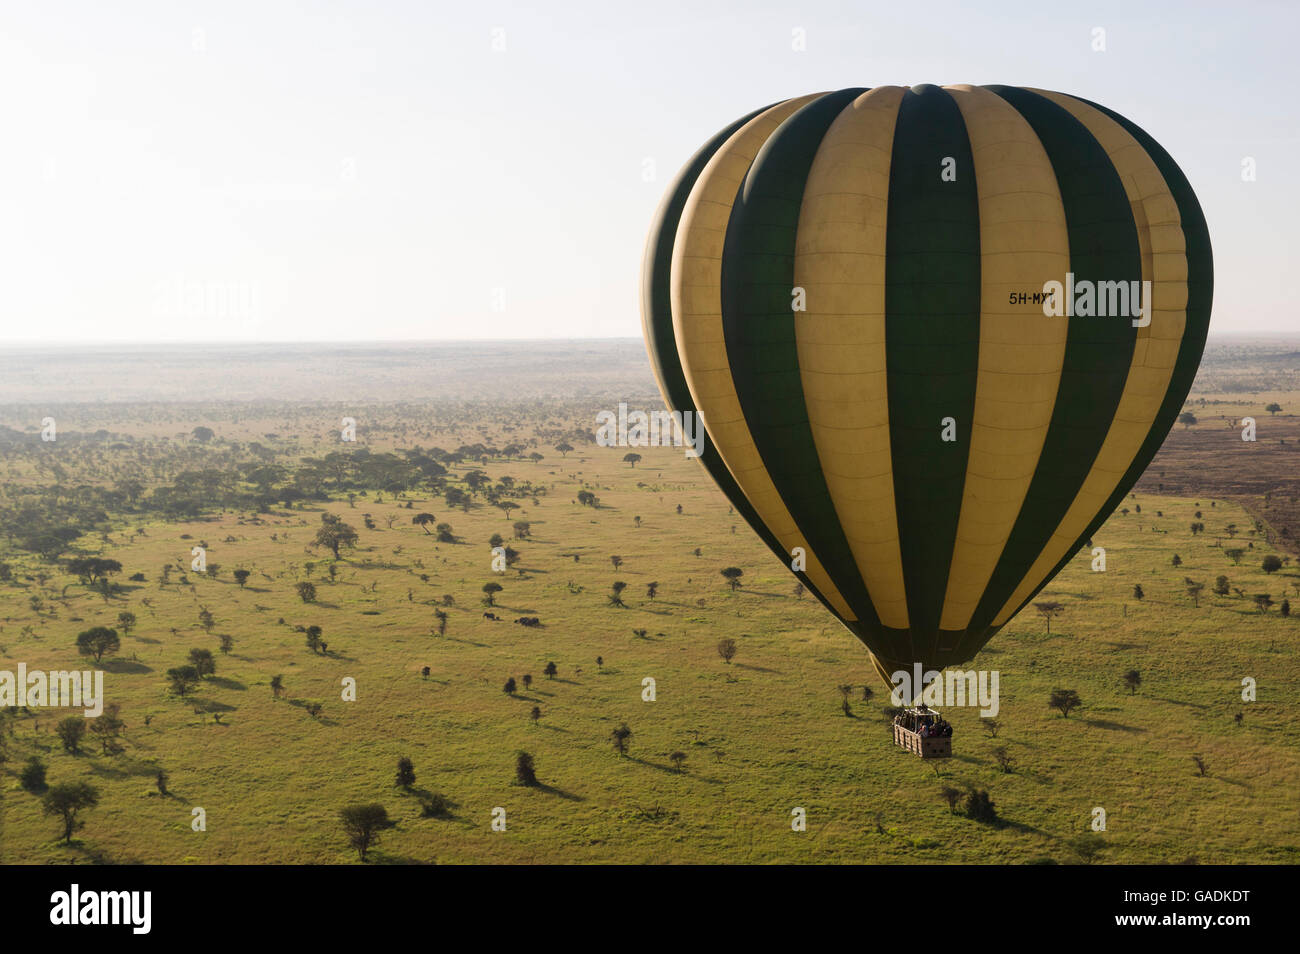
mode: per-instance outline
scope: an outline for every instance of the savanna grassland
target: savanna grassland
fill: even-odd
[[[124,726],[116,739],[90,734],[70,753],[55,729],[68,710],[9,710],[0,726],[0,860],[9,863],[356,863],[338,818],[344,805],[382,803],[394,824],[369,853],[369,863],[636,862],[1300,862],[1300,746],[1295,725],[1300,689],[1299,619],[1281,614],[1300,598],[1289,515],[1300,435],[1294,343],[1213,344],[1188,408],[1199,421],[1178,428],[1148,474],[1092,541],[1107,551],[1104,573],[1083,550],[1039,598],[1064,608],[1050,623],[1030,608],[1011,622],[973,664],[1001,672],[996,739],[974,709],[952,710],[954,759],[926,764],[891,744],[887,697],[860,645],[793,581],[680,448],[603,449],[592,442],[596,410],[660,406],[639,341],[359,349],[28,354],[0,391],[0,670],[93,668],[76,637],[98,625],[116,630],[121,647],[98,663]],[[85,780],[100,796],[69,844],[20,774],[33,757],[46,767],[45,786]],[[985,824],[950,810],[940,791],[986,789],[1003,824]],[[216,669],[181,695],[167,673],[207,649]],[[336,558],[316,535],[333,520],[357,531]],[[1056,688],[1075,689],[1083,704],[1065,718],[1046,701]],[[540,785],[516,783],[517,752],[531,754]],[[76,558],[117,560],[121,570],[78,575]],[[1256,416],[1260,440],[1248,446],[1228,421]],[[515,552],[505,573],[492,570],[492,535]],[[401,757],[415,767],[409,788],[394,783]],[[342,418],[356,419],[356,442],[340,441]],[[1106,809],[1107,831],[1090,833],[1094,808]],[[610,733],[629,727],[626,755],[615,750]],[[807,831],[791,831],[793,808],[807,810]],[[1257,701],[1242,701],[1244,678],[1258,681]],[[55,442],[39,439],[46,416],[58,427]],[[723,638],[737,643],[730,663],[718,654]],[[193,547],[204,547],[206,571],[193,569]],[[194,808],[205,811],[206,831],[191,830]],[[719,571],[744,570],[734,592]],[[506,831],[492,830],[495,808],[505,809]],[[485,607],[484,583],[502,587]]]

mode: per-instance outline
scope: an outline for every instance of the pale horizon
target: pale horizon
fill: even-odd
[[[1300,185],[1290,173],[1300,119],[1288,96],[1300,7],[1242,3],[1226,18],[1214,4],[1098,2],[1079,13],[1008,0],[978,6],[938,2],[924,9],[758,0],[739,14],[718,2],[666,2],[649,11],[582,0],[538,10],[510,1],[474,8],[347,0],[317,8],[183,1],[126,11],[83,2],[10,8],[0,40],[0,80],[12,91],[0,172],[0,249],[9,279],[0,295],[0,342],[341,342],[435,340],[535,340],[636,337],[643,244],[655,210],[679,167],[715,132],[760,105],[810,92],[854,86],[999,83],[1055,89],[1105,104],[1136,122],[1168,150],[1193,184],[1208,221],[1216,265],[1213,334],[1274,334],[1296,327],[1293,268]]]

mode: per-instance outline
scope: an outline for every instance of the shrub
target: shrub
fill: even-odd
[[[529,753],[521,751],[516,754],[515,774],[517,782],[522,785],[531,787],[539,784],[535,769],[534,759]]]
[[[46,767],[37,756],[31,756],[25,764],[19,775],[21,787],[29,791],[37,791],[45,787]]]
[[[445,795],[433,793],[420,800],[422,817],[447,818],[451,816],[451,802]]]

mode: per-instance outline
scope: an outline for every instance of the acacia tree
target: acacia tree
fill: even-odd
[[[307,581],[301,581],[296,584],[295,589],[297,594],[304,603],[311,603],[315,601],[317,596],[315,585]]]
[[[97,806],[99,799],[99,791],[87,782],[70,782],[52,786],[42,798],[42,810],[45,815],[59,815],[63,826],[63,841],[69,845],[73,833],[84,824],[78,817],[82,811]]]
[[[322,525],[318,529],[314,541],[316,545],[326,547],[332,552],[335,559],[340,559],[340,548],[351,548],[356,545],[358,538],[357,530],[339,518],[327,513],[322,513]]]
[[[102,754],[107,755],[121,754],[123,747],[118,740],[120,732],[125,728],[125,724],[120,717],[120,705],[116,703],[105,704],[101,715],[89,721],[89,732],[100,742]]]
[[[1132,669],[1123,674],[1122,680],[1125,686],[1130,690],[1130,695],[1135,694],[1136,690],[1141,684],[1142,680],[1139,671]]]
[[[76,755],[80,750],[80,743],[86,732],[86,719],[82,716],[70,716],[57,723],[56,731],[65,750],[71,754]]]
[[[340,811],[340,819],[351,847],[358,852],[360,860],[364,863],[368,850],[379,842],[381,831],[392,826],[385,808],[377,803],[347,806]]]
[[[730,637],[725,637],[720,639],[717,645],[717,651],[725,663],[729,664],[736,654],[738,648],[735,640]]]
[[[493,581],[490,581],[482,586],[482,591],[485,595],[483,601],[484,605],[491,607],[495,606],[495,594],[500,592],[504,589],[500,584]]]
[[[735,566],[722,569],[720,573],[727,581],[730,587],[733,592],[744,584],[739,581],[745,571]]]
[[[188,656],[190,663],[201,678],[215,673],[215,661],[210,650],[198,648],[190,649]]]
[[[1063,613],[1065,608],[1063,604],[1053,601],[1044,601],[1034,603],[1036,611],[1046,620],[1047,628],[1047,635],[1050,635],[1050,628],[1052,618]]]
[[[1081,705],[1081,699],[1076,691],[1065,689],[1054,689],[1051,693],[1049,700],[1049,707],[1059,710],[1064,718],[1068,718],[1069,712]]]
[[[609,605],[621,608],[625,608],[626,605],[620,596],[628,584],[622,581],[616,581],[611,584],[611,593],[608,599]]]
[[[120,640],[116,631],[106,627],[98,626],[78,634],[77,641],[78,650],[81,655],[94,657],[96,663],[100,662],[103,656],[117,653],[120,648]]]
[[[242,590],[250,576],[250,571],[241,568],[233,571],[233,577]]]
[[[193,665],[186,665],[167,670],[166,675],[174,692],[182,698],[199,683],[199,674]]]
[[[412,524],[417,525],[422,527],[426,535],[431,534],[427,526],[431,523],[436,523],[436,517],[432,514],[426,512],[422,512],[412,517]]]

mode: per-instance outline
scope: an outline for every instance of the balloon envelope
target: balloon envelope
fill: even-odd
[[[865,643],[881,676],[919,664],[934,670],[968,660],[1088,542],[1150,462],[1185,402],[1205,344],[1212,294],[1211,248],[1203,215],[1188,182],[1168,154],[1138,126],[1102,106],[1064,94],[1019,87],[926,86],[844,90],[798,97],[753,112],[720,131],[686,164],[668,191],[650,230],[643,271],[643,326],[651,359],[669,409],[702,413],[708,435],[703,464],[738,511],[819,600]]]

